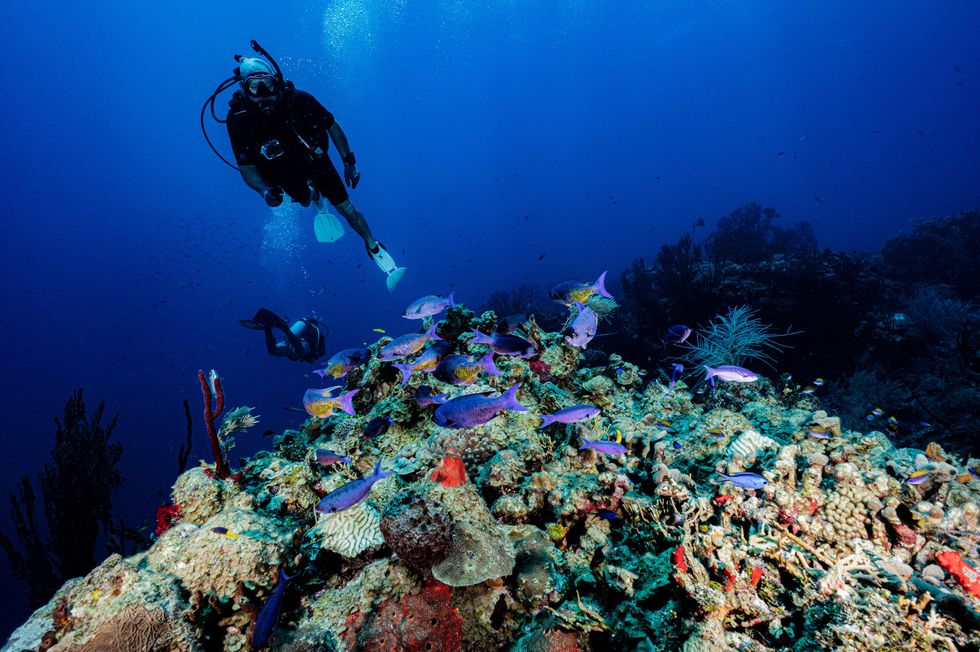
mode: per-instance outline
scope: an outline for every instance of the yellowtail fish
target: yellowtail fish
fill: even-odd
[[[672,427],[672,423],[670,421],[663,419],[659,419],[658,418],[657,423],[661,428],[665,429],[669,429]]]
[[[883,409],[879,407],[876,407],[872,409],[871,413],[875,416],[881,416],[885,413]]]
[[[822,377],[818,377],[813,380],[813,384],[817,387],[821,387],[825,385],[825,381]]]
[[[906,482],[910,484],[917,484],[923,482],[929,478],[929,471],[925,470],[918,470],[913,472],[906,478]]]
[[[355,414],[352,399],[360,390],[356,389],[340,395],[331,394],[337,387],[323,389],[311,388],[304,393],[303,404],[306,411],[310,416],[321,418],[329,416],[339,410],[351,415]]]
[[[233,540],[239,538],[240,535],[232,531],[227,528],[221,526],[212,528],[212,532]]]
[[[373,328],[372,331],[377,333],[384,334],[385,334],[386,331],[384,329],[378,328]]]
[[[821,426],[814,426],[808,429],[807,434],[811,437],[817,439],[825,439],[830,438],[831,434],[825,427]]]
[[[723,438],[727,435],[722,428],[713,428],[707,431],[710,436],[717,438]]]

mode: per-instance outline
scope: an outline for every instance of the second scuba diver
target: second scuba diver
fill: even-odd
[[[315,202],[318,212],[315,225],[318,239],[329,243],[344,234],[340,224],[321,203],[320,196],[325,197],[363,240],[369,256],[385,274],[388,290],[392,292],[406,270],[398,267],[384,245],[375,239],[363,215],[350,200],[345,184],[353,190],[360,183],[361,175],[344,133],[332,114],[311,94],[295,88],[291,81],[285,80],[277,62],[253,40],[252,48],[270,61],[236,55],[238,66],[231,78],[225,80],[207,100],[201,114],[203,131],[204,110],[210,102],[213,117],[220,122],[213,110],[216,95],[238,83],[239,87],[230,100],[226,123],[238,170],[246,184],[259,193],[270,207],[280,206],[284,193],[305,207]],[[343,181],[326,153],[331,139],[344,165]]]

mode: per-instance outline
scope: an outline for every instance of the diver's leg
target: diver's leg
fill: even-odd
[[[349,199],[348,199],[339,204],[334,204],[334,208],[343,216],[351,227],[363,240],[369,252],[373,252],[377,251],[377,243],[366,220],[363,215],[353,204]]]
[[[264,332],[265,345],[267,349],[267,353],[272,356],[278,356],[282,355],[277,346],[277,341],[275,336],[271,327],[267,327]]]

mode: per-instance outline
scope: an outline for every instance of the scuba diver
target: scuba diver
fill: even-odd
[[[334,242],[343,235],[343,226],[322,202],[324,197],[363,240],[369,256],[385,274],[388,290],[393,291],[407,269],[398,267],[384,245],[375,239],[363,215],[351,201],[345,186],[355,189],[362,178],[345,134],[331,113],[312,94],[296,89],[291,81],[285,80],[277,62],[253,39],[251,47],[267,60],[234,55],[238,65],[231,77],[223,81],[206,101],[201,111],[201,127],[210,147],[225,163],[239,171],[245,183],[259,194],[271,208],[282,204],[284,192],[294,201],[306,207],[313,203],[317,211],[313,227],[320,242]],[[211,143],[204,125],[204,111],[210,105],[213,119],[226,125],[237,166],[226,160]],[[231,98],[226,119],[222,120],[214,113],[217,95],[237,84],[239,88]],[[344,165],[343,181],[326,153],[332,140]]]
[[[290,326],[286,321],[268,309],[260,308],[251,320],[240,320],[241,325],[252,330],[263,330],[265,335],[265,343],[268,354],[277,357],[287,357],[290,361],[314,362],[325,354],[325,338],[328,333],[327,328],[312,317],[304,317]],[[274,329],[281,331],[284,336],[279,340],[273,332]]]

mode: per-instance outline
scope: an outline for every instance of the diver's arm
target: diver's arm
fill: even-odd
[[[337,149],[342,161],[347,165],[351,151],[346,136],[338,123],[336,121],[329,127],[328,132],[333,142]]]
[[[256,167],[252,165],[240,164],[239,169],[241,175],[246,184],[260,194],[270,207],[275,207],[281,205],[283,200],[282,191],[278,188],[271,187],[263,178]]]

